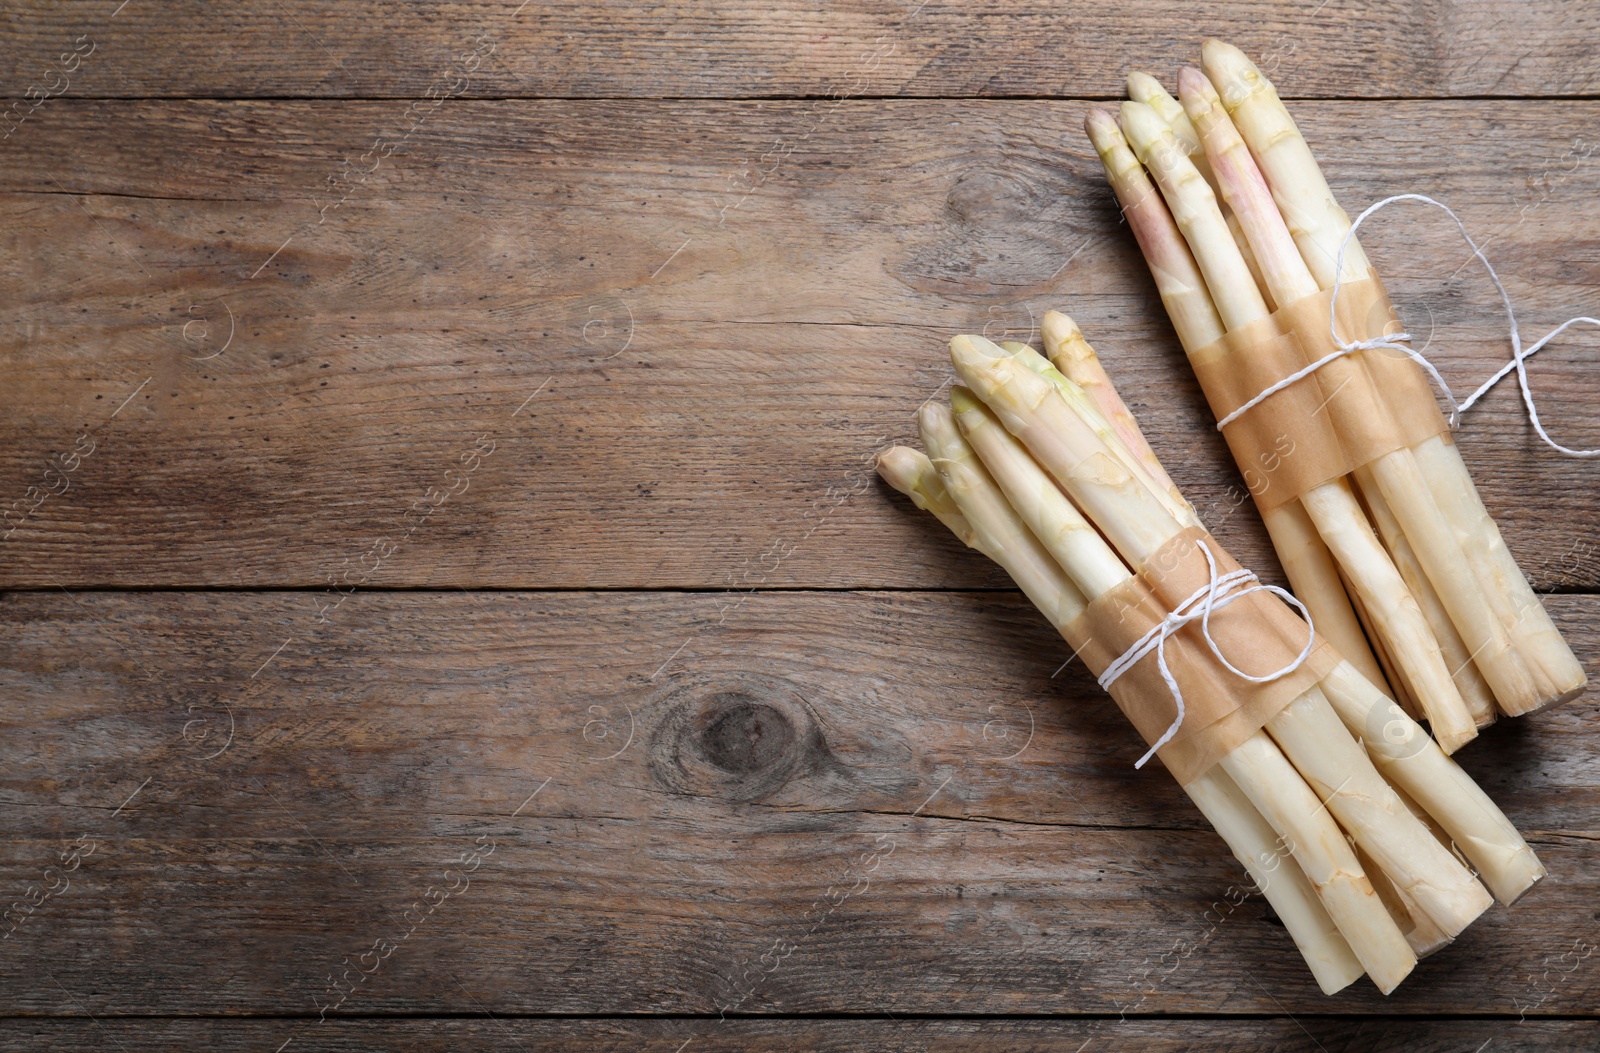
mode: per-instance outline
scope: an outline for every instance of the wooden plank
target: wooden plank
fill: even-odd
[[[0,548],[0,587],[123,586],[907,587],[999,585],[999,576],[874,481],[865,460],[884,443],[911,436],[913,410],[949,380],[943,345],[957,331],[1026,336],[1046,308],[1067,307],[1096,342],[1174,474],[1211,526],[1247,562],[1274,571],[1262,533],[1081,136],[1081,102],[852,102],[819,118],[808,103],[464,102],[406,138],[397,132],[408,103],[57,102],[0,167],[5,246],[0,283],[13,301],[0,369],[0,496],[23,522]],[[1531,335],[1596,304],[1599,168],[1572,154],[1600,117],[1597,103],[1386,103],[1305,103],[1296,109],[1350,207],[1405,189],[1442,194],[1490,247]],[[1540,588],[1600,587],[1591,528],[1600,511],[1590,469],[1540,446],[1508,384],[1469,416],[1460,440],[1511,546]],[[1506,358],[1503,318],[1447,223],[1413,214],[1389,217],[1366,238],[1419,340],[1460,391]],[[1570,445],[1598,445],[1593,337],[1578,335],[1532,364],[1545,421]],[[365,151],[378,170],[363,184],[337,174]],[[767,150],[770,175],[740,176]]]
[[[307,0],[244,0],[221,11],[195,0],[157,5],[30,1],[12,6],[0,37],[0,72],[17,96],[31,83],[58,90],[48,64],[82,36],[98,46],[67,80],[73,94],[129,96],[404,96],[455,90],[489,96],[628,97],[875,96],[1120,96],[1126,70],[1149,67],[1167,74],[1195,61],[1204,35],[1219,35],[1241,44],[1295,96],[1561,95],[1595,91],[1591,44],[1600,22],[1592,9],[1549,1],[1482,0],[1426,8],[1400,0],[1358,0],[1337,4],[1263,4],[1240,0],[1208,5],[1203,21],[1178,0],[1140,0],[1063,10],[1040,0],[1015,0],[983,6],[859,0],[841,4],[673,3],[642,7],[617,0],[587,4],[457,2],[427,5],[323,6]]]
[[[112,1041],[126,1052],[202,1048],[226,1053],[275,1049],[283,1038],[333,1053],[373,1049],[515,1051],[693,1053],[724,1051],[850,1053],[864,1049],[910,1053],[940,1053],[1026,1050],[1030,1053],[1076,1053],[1086,1047],[1111,1053],[1165,1053],[1203,1048],[1216,1053],[1254,1053],[1265,1048],[1284,1053],[1355,1049],[1377,1053],[1461,1053],[1489,1041],[1491,1049],[1586,1052],[1594,1047],[1600,1027],[1595,1021],[1416,1020],[1374,1016],[1361,1021],[1272,1019],[1266,1020],[1042,1020],[816,1019],[535,1020],[498,1017],[490,1019],[424,1019],[309,1022],[302,1021],[214,1020],[0,1021],[0,1050],[76,1049]]]
[[[1066,649],[1013,593],[757,593],[732,610],[718,594],[358,593],[318,625],[308,593],[22,593],[0,599],[0,690],[7,699],[0,836],[0,890],[44,901],[0,946],[0,1012],[10,1015],[320,1013],[359,954],[380,951],[332,1014],[860,1013],[1579,1014],[1600,999],[1600,970],[1582,948],[1599,942],[1600,750],[1592,698],[1490,730],[1462,757],[1535,844],[1552,876],[1513,909],[1494,909],[1387,1000],[1369,988],[1323,999],[1257,898],[1207,914],[1242,874],[1160,771],[1134,772],[1135,737],[1078,666],[1058,673]],[[1591,670],[1600,652],[1600,597],[1551,600]]]

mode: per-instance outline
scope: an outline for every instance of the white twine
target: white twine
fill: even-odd
[[[1525,361],[1574,324],[1586,323],[1600,327],[1600,319],[1586,316],[1571,318],[1525,349],[1522,344],[1516,317],[1508,294],[1492,265],[1467,231],[1462,220],[1448,206],[1424,194],[1399,194],[1382,200],[1364,209],[1342,240],[1336,262],[1336,278],[1330,303],[1329,332],[1338,349],[1270,386],[1218,422],[1219,430],[1275,393],[1308,376],[1335,359],[1355,351],[1385,348],[1403,352],[1426,371],[1452,406],[1448,421],[1452,430],[1458,426],[1460,416],[1508,374],[1515,369],[1522,397],[1531,424],[1544,442],[1564,455],[1580,458],[1600,457],[1600,449],[1576,450],[1557,443],[1542,426],[1531,391]],[[1442,376],[1424,356],[1399,342],[1412,339],[1407,332],[1357,341],[1343,341],[1337,332],[1335,308],[1344,277],[1344,258],[1358,228],[1372,214],[1391,203],[1408,200],[1417,201],[1437,207],[1448,214],[1487,272],[1502,300],[1509,326],[1512,359],[1464,401],[1457,403]]]
[[[1197,540],[1197,544],[1209,565],[1209,582],[1192,593],[1169,614],[1107,667],[1098,680],[1103,689],[1107,689],[1138,662],[1154,651],[1159,671],[1176,703],[1176,716],[1164,733],[1134,765],[1139,769],[1175,736],[1184,721],[1186,710],[1182,692],[1166,661],[1165,642],[1184,626],[1200,620],[1206,645],[1224,667],[1240,678],[1255,683],[1272,682],[1295,671],[1306,661],[1316,641],[1311,616],[1305,606],[1290,593],[1276,586],[1261,584],[1255,574],[1244,568],[1219,577],[1215,558],[1204,540]],[[1275,672],[1262,676],[1248,674],[1234,666],[1222,653],[1210,631],[1209,620],[1211,614],[1248,595],[1263,591],[1273,593],[1299,610],[1308,627],[1308,642],[1296,658]]]

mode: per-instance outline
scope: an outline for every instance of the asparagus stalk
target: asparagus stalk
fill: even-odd
[[[1586,674],[1515,561],[1480,498],[1456,444],[1436,436],[1413,448],[1440,508],[1446,510],[1472,566],[1485,578],[1485,591],[1495,601],[1497,612],[1512,634],[1534,674],[1538,685],[1534,709],[1568,700],[1581,693],[1587,681]],[[1513,717],[1532,710],[1502,704],[1502,709]]]
[[[1322,538],[1361,593],[1365,606],[1384,630],[1392,657],[1399,663],[1441,740],[1452,750],[1476,735],[1476,726],[1452,681],[1429,625],[1345,484],[1338,480],[1307,491],[1300,499]],[[1220,217],[1214,197],[1149,106],[1125,102],[1121,122],[1136,154],[1151,172],[1206,278],[1224,323],[1232,330],[1267,317],[1266,305],[1246,274],[1232,240],[1218,236]],[[1260,196],[1264,188],[1259,178],[1250,179],[1249,158],[1234,151],[1217,114],[1201,106],[1207,99],[1190,84],[1190,97],[1212,133],[1206,140],[1206,148],[1228,151],[1211,156],[1219,178],[1226,181],[1229,194],[1239,202],[1247,235],[1261,237],[1259,258],[1274,272],[1271,280],[1287,293],[1312,285],[1295,257],[1271,246],[1282,237],[1274,237],[1276,210]]]
[[[922,425],[924,439],[957,481],[953,497],[940,475],[930,474],[931,460],[901,446],[879,457],[879,471],[889,483],[926,509],[953,511],[953,515],[939,515],[947,526],[981,523],[981,536],[994,557],[1060,632],[1083,609],[1084,597],[1052,559],[1039,560],[1039,544],[952,428],[947,413],[925,413]],[[1277,835],[1219,767],[1191,782],[1185,789],[1246,869],[1286,927],[1325,994],[1336,993],[1363,974],[1361,967],[1295,860],[1283,860]],[[971,545],[962,529],[954,532]]]
[[[1306,267],[1246,146],[1209,81],[1197,70],[1187,66],[1179,72],[1179,87],[1182,104],[1203,142],[1203,152],[1216,174],[1213,178],[1222,198],[1237,217],[1246,239],[1259,261],[1258,270],[1263,286],[1279,304],[1291,303],[1319,291]]]
[[[1385,995],[1393,990],[1415,966],[1416,956],[1356,860],[1353,850],[1320,802],[1271,738],[1258,731],[1219,763],[1273,829],[1282,832],[1324,907],[1373,981]]]
[[[1342,479],[1309,490],[1301,499],[1326,544],[1335,555],[1362,597],[1366,610],[1378,628],[1411,691],[1447,753],[1475,737],[1478,728],[1451,677],[1438,642],[1418,604],[1367,521],[1348,484]]]
[[[919,426],[926,449],[950,499],[954,501],[961,516],[971,529],[972,540],[965,542],[1002,566],[1039,610],[1059,629],[1082,615],[1087,601],[1049,554],[1010,511],[988,473],[959,436],[947,407],[931,402],[919,412]],[[904,480],[884,475],[893,486]]]
[[[1374,981],[1384,990],[1392,989],[1414,964],[1414,955],[1361,871],[1355,857],[1327,813],[1339,818],[1369,852],[1393,865],[1391,876],[1419,896],[1430,896],[1443,924],[1464,926],[1489,900],[1475,907],[1470,898],[1472,879],[1451,856],[1431,854],[1419,844],[1433,839],[1387,789],[1360,748],[1341,728],[1320,692],[1313,689],[1268,723],[1271,740],[1259,734],[1221,761],[1225,769],[1269,821],[1296,844],[1297,858]],[[1014,368],[1000,349],[980,338],[959,337],[951,344],[958,375],[976,390],[1022,444],[995,444],[996,452],[1026,463],[1042,478],[1047,469],[1110,538],[1127,531],[1113,520],[1129,508],[1117,500],[1095,500],[1097,489],[1119,498],[1124,491],[1117,481],[1082,472],[1077,467],[1100,456],[1097,437],[1082,428],[1076,434],[1043,425],[1055,390],[1035,374]],[[1298,769],[1310,779],[1324,779],[1338,769],[1341,780],[1324,784],[1327,800],[1321,802],[1300,777],[1286,783],[1284,772]],[[1162,544],[1183,529],[1169,515],[1163,524]],[[1127,557],[1140,566],[1156,549]],[[1049,431],[1056,440],[1034,449],[1035,441]],[[1026,457],[1024,445],[1033,451],[1043,469]],[[1033,485],[1025,493],[1039,493],[1043,486]]]
[[[1480,729],[1494,722],[1496,713],[1494,696],[1423,570],[1422,566],[1369,469],[1363,468],[1354,473],[1373,520],[1400,573],[1432,629],[1453,679],[1475,723]]]
[[[1488,891],[1431,835],[1384,780],[1361,747],[1341,723],[1319,688],[1313,688],[1274,718],[1266,727],[1319,797],[1329,802],[1340,822],[1375,861],[1402,894],[1413,900],[1445,933],[1453,938],[1493,903]]]
[[[1185,786],[1186,792],[1228,845],[1281,919],[1325,995],[1334,994],[1359,978],[1365,971],[1318,898],[1315,890],[1294,858],[1285,858],[1287,851],[1272,826],[1261,815],[1235,783],[1219,766]]]
[[[1426,957],[1450,943],[1452,938],[1436,925],[1414,900],[1395,886],[1371,857],[1357,846],[1357,857],[1364,870],[1369,876],[1380,899],[1419,958]]]
[[[1004,351],[982,337],[957,336],[950,345],[960,379],[971,388],[1062,485],[1082,511],[1092,519],[1127,563],[1138,567],[1172,535],[1172,519],[1162,502],[1123,466],[1123,461],[1110,451],[1103,440],[1058,393],[1054,384],[1011,359]]]
[[[1173,493],[1181,504],[1188,506],[1145,438],[1136,420],[1116,392],[1091,345],[1085,339],[1075,322],[1061,311],[1046,311],[1041,321],[1041,334],[1048,357],[1060,372],[1085,392],[1113,427],[1118,438],[1160,486]]]
[[[1197,524],[1198,520],[1191,506],[1168,480],[1164,486],[1165,471],[1153,472],[1147,463],[1120,441],[1119,433],[1100,408],[1077,384],[1071,381],[1047,359],[1025,343],[1007,341],[1000,344],[1015,360],[1054,385],[1063,399],[1074,405],[1079,417],[1100,436],[1105,445],[1124,467],[1160,501],[1173,516],[1186,524]]]
[[[1091,110],[1085,120],[1086,131],[1100,156],[1125,217],[1143,253],[1164,306],[1186,352],[1192,352],[1219,339],[1225,332],[1200,270],[1171,215],[1117,126],[1116,119],[1104,110]]]
[[[1240,50],[1224,42],[1209,39],[1203,47],[1202,66],[1232,119],[1251,150],[1304,261],[1321,289],[1333,286],[1340,244],[1349,227],[1349,219],[1338,205],[1309,148],[1272,85]],[[1353,240],[1344,257],[1344,280],[1360,280],[1371,268],[1364,253]]]
[[[1126,581],[1133,576],[1105,541],[1019,443],[969,390],[959,385],[951,390],[951,405],[958,428],[1018,516],[1084,595],[1092,600]]]
[[[1154,277],[1161,297],[1185,352],[1190,354],[1224,336],[1224,329],[1194,258],[1158,191],[1153,186],[1111,114],[1096,110],[1086,117],[1085,128],[1102,161],[1110,183]],[[1317,626],[1339,650],[1364,670],[1376,673],[1376,663],[1355,618],[1350,600],[1327,571],[1331,561],[1321,540],[1303,528],[1304,512],[1288,502],[1262,514],[1296,594],[1307,606]],[[1286,546],[1278,544],[1279,536],[1292,540],[1287,550],[1305,554],[1304,558],[1285,557]],[[1373,675],[1374,683],[1384,683],[1381,677]]]
[[[1122,103],[1118,121],[1136,156],[1153,178],[1197,262],[1218,313],[1229,331],[1269,314],[1262,294],[1240,255],[1218,207],[1217,198],[1178,143],[1170,128],[1150,106],[1132,101]]]
[[[1341,570],[1339,574],[1341,582],[1370,643],[1374,655],[1384,671],[1387,687],[1382,679],[1371,681],[1396,701],[1412,719],[1423,719],[1423,713],[1409,689],[1397,665],[1387,651],[1382,633],[1376,627],[1360,598],[1360,594],[1350,583]]]
[[[1494,601],[1487,595],[1460,544],[1459,535],[1438,506],[1412,450],[1402,449],[1374,460],[1368,467],[1407,537],[1412,541],[1413,550],[1484,677],[1503,706],[1525,712],[1542,704],[1528,666],[1514,646],[1507,626],[1496,614]]]
[[[1421,442],[1413,453],[1426,472],[1401,464],[1386,483],[1381,465],[1378,479],[1464,640],[1474,653],[1503,710],[1514,715],[1577,695],[1587,679],[1502,542],[1456,450],[1441,436]],[[1340,246],[1344,246],[1344,279],[1365,278],[1371,266],[1351,231],[1348,217],[1338,206],[1314,157],[1269,81],[1237,48],[1214,40],[1205,44],[1203,65],[1255,156],[1305,259],[1321,289],[1332,288]],[[1497,661],[1501,637],[1477,622],[1477,612],[1464,606],[1470,591],[1460,577],[1480,578],[1479,596],[1497,616],[1517,648],[1518,658]],[[1458,535],[1455,543],[1438,550],[1440,520]],[[1420,492],[1404,489],[1420,475],[1429,485]]]
[[[1482,789],[1412,720],[1346,662],[1337,666],[1319,685],[1350,733],[1362,737],[1368,756],[1390,782],[1420,805],[1447,832],[1500,902],[1510,905],[1544,876],[1546,871],[1520,834]]]
[[[1168,93],[1156,78],[1144,73],[1136,72],[1128,74],[1127,83],[1129,99],[1151,106],[1168,125],[1178,142],[1188,153],[1197,170],[1215,193],[1218,189],[1218,184],[1205,154],[1201,148],[1199,136],[1184,107]],[[1236,215],[1224,204],[1222,210],[1223,218],[1247,267],[1261,289],[1266,290],[1261,269]],[[1269,293],[1269,307],[1275,306]]]
[[[934,514],[964,544],[975,548],[975,534],[946,488],[934,465],[923,453],[904,446],[895,446],[877,455],[877,468],[881,477],[898,491],[910,497],[917,506]]]
[[[1297,598],[1308,607],[1315,629],[1375,684],[1387,686],[1385,674],[1371,647],[1332,556],[1300,501],[1290,501],[1262,515],[1269,537]]]

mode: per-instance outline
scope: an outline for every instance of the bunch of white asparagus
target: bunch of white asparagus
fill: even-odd
[[[1339,660],[1331,671],[1184,788],[1272,904],[1324,992],[1333,994],[1365,973],[1387,994],[1424,955],[1442,947],[1490,905],[1490,893],[1508,905],[1544,876],[1544,868],[1502,812],[1423,730],[1348,661]],[[949,406],[930,401],[918,414],[924,452],[896,446],[879,455],[878,469],[884,479],[1002,567],[1064,636],[1092,601],[1126,582],[1166,543],[1199,521],[1154,454],[1076,325],[1062,313],[1049,312],[1041,327],[1050,360],[1024,344],[997,345],[980,337],[958,336],[950,347],[961,386],[953,389]]]
[[[1424,717],[1446,753],[1470,740],[1499,713],[1521,715],[1580,694],[1586,675],[1529,586],[1482,503],[1455,445],[1446,434],[1394,451],[1272,508],[1258,498],[1266,525],[1296,595],[1310,610],[1316,627],[1370,682],[1387,685],[1411,715]],[[1289,304],[1370,275],[1370,265],[1337,203],[1309,148],[1271,84],[1240,50],[1214,39],[1203,45],[1203,69],[1181,69],[1176,100],[1154,78],[1137,72],[1128,77],[1129,96],[1118,113],[1091,111],[1085,124],[1186,353],[1194,353]]]

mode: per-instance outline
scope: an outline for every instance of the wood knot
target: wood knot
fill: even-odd
[[[674,791],[746,802],[760,801],[780,791],[792,778],[830,766],[827,748],[808,706],[784,683],[763,678],[750,678],[732,682],[686,686],[672,693],[663,716],[651,734],[649,751],[652,774]]]
[[[708,762],[736,775],[748,775],[781,763],[789,753],[795,741],[794,728],[786,716],[773,707],[736,693],[714,696],[702,713],[706,725],[698,736],[697,745],[702,755]]]

